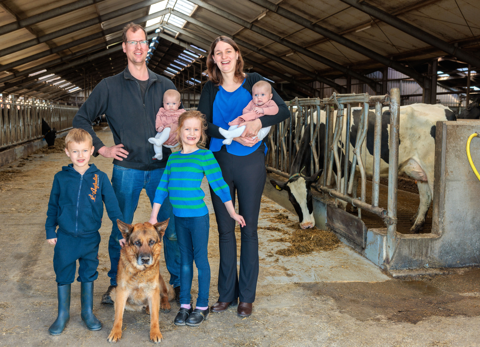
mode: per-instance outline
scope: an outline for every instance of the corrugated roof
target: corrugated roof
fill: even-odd
[[[350,69],[349,73],[367,75],[373,71],[383,70],[385,65],[366,54],[308,28],[298,22],[258,4],[258,0],[165,0],[161,1],[135,0],[97,0],[89,4],[84,0],[5,0],[0,3],[0,32],[10,24],[52,11],[60,11],[62,6],[75,5],[79,8],[0,34],[0,93],[34,93],[40,81],[33,76],[28,77],[33,72],[45,69],[68,81],[68,91],[91,88],[103,78],[120,71],[126,67],[125,55],[118,49],[122,25],[133,20],[146,26],[152,38],[156,38],[148,58],[149,67],[156,72],[171,77],[182,75],[186,88],[199,78],[199,70],[204,67],[204,55],[209,43],[221,32],[254,46],[255,51],[241,45],[248,70],[257,71],[276,82],[294,83],[332,82],[345,75],[335,64]],[[447,88],[465,88],[466,75],[457,69],[467,66],[429,44],[339,0],[277,0],[272,2],[281,9],[322,27],[405,67],[405,71],[427,74],[426,63],[433,58],[443,57],[439,64],[439,70],[449,75],[439,79],[439,83]],[[398,0],[394,2],[385,0],[368,0],[365,2],[399,18],[422,30],[477,56],[480,51],[480,27],[477,23],[480,13],[480,2],[468,0]],[[190,17],[181,18],[171,13],[165,13],[155,18],[155,13],[166,9],[178,11]],[[257,32],[256,27],[287,41],[278,42]],[[480,80],[475,73],[471,78],[472,90],[480,87]],[[122,14],[116,12],[133,5],[137,7]],[[382,78],[372,75],[370,79],[372,85]],[[197,75],[188,77],[195,65]],[[293,47],[299,47],[310,52],[308,55]],[[303,87],[298,87],[299,94],[307,90]],[[56,83],[55,94],[62,84]],[[153,34],[160,27],[160,33]]]

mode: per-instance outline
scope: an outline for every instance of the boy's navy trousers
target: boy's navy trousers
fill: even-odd
[[[101,238],[98,232],[79,237],[76,237],[58,230],[57,235],[57,242],[55,246],[53,262],[56,277],[56,281],[59,286],[73,283],[75,279],[76,265],[76,261],[79,260],[78,282],[92,282],[97,279],[98,275],[97,268],[99,263],[98,256],[98,251]]]

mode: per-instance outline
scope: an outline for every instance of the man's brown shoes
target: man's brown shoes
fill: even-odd
[[[233,302],[218,302],[211,306],[211,312],[219,313],[224,311],[228,309],[228,307],[232,306],[233,307],[237,305],[237,302],[235,301]]]
[[[250,303],[240,302],[237,309],[237,314],[238,316],[243,318],[245,317],[249,317],[252,313],[252,303]]]

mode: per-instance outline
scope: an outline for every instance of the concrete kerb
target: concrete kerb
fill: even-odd
[[[27,156],[33,153],[37,150],[47,145],[45,140],[43,138],[31,141],[12,147],[0,152],[0,168],[15,161],[16,160]],[[57,139],[65,136],[71,128],[69,128],[57,133]]]

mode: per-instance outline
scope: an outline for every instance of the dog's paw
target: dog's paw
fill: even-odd
[[[110,342],[116,342],[120,340],[122,336],[122,330],[120,329],[112,329],[111,333],[110,334],[107,339]]]
[[[166,299],[165,302],[161,302],[160,309],[161,312],[164,313],[169,313],[171,311],[171,307],[169,302]]]
[[[161,330],[152,330],[150,333],[150,340],[154,342],[155,343],[160,343],[163,337],[160,331]]]

